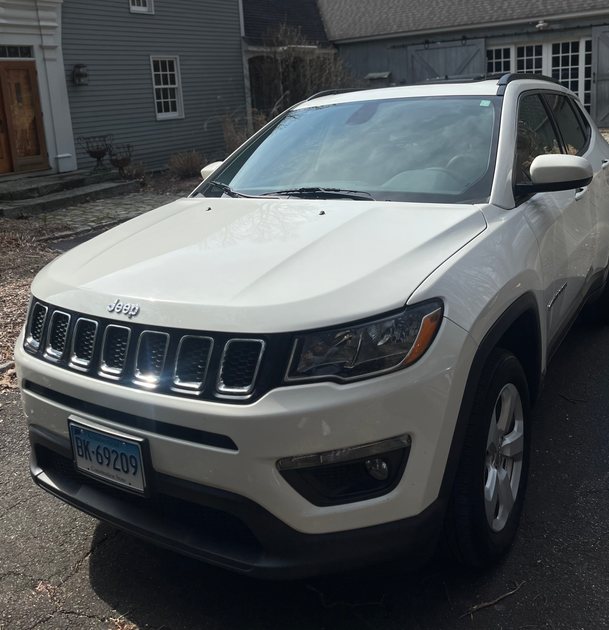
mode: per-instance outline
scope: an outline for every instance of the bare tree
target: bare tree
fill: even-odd
[[[250,60],[250,79],[252,84],[254,100],[256,108],[268,114],[274,115],[320,91],[331,89],[358,87],[362,85],[335,49],[320,47],[317,42],[311,42],[296,28],[284,24],[275,29],[267,31],[263,39],[264,54]]]
[[[310,42],[298,29],[283,24],[265,34],[261,54],[249,60],[250,80],[253,104],[251,127],[242,115],[234,113],[221,116],[221,122],[228,153],[232,152],[269,121],[284,110],[318,92],[331,89],[362,87],[364,85],[352,72],[344,60],[335,49],[319,47],[317,42]]]

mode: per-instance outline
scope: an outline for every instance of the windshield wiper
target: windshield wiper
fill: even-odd
[[[214,186],[219,189],[224,193],[229,196],[234,198],[247,197],[248,196],[238,192],[234,190],[228,185],[221,182],[215,181],[217,180],[213,180],[208,183]]]
[[[233,189],[228,185],[218,181],[213,180],[208,183],[218,188],[225,194],[233,198],[238,198],[257,199],[261,196],[248,195],[237,191]]]
[[[335,188],[313,187],[300,187],[302,188],[289,189],[270,192],[262,193],[263,196],[274,195],[287,195],[317,198],[323,198],[328,196],[333,197],[358,200],[374,200],[374,198],[370,193],[363,191],[346,190]]]

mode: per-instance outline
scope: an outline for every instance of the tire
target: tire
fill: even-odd
[[[530,451],[530,402],[527,381],[520,362],[512,353],[496,347],[491,353],[484,367],[478,386],[445,520],[440,547],[443,552],[463,564],[476,567],[489,567],[507,552],[517,533],[526,488]]]

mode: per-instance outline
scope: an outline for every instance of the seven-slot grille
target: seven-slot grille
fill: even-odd
[[[51,317],[47,339],[47,343],[45,351],[48,356],[54,359],[61,359],[65,352],[69,326],[71,317],[70,315],[61,311],[55,311]]]
[[[221,368],[218,378],[218,390],[224,393],[237,394],[246,394],[250,392],[253,386],[264,350],[265,345],[262,340],[234,339],[226,343],[221,362]]]
[[[175,385],[189,389],[196,390],[200,390],[204,385],[213,348],[213,339],[206,337],[201,337],[192,335],[188,335],[181,338],[178,350],[178,358],[176,362],[173,381]]]
[[[35,303],[32,309],[28,333],[26,336],[26,344],[30,346],[32,349],[37,350],[40,346],[42,341],[42,337],[48,311],[49,308],[39,303]]]
[[[135,375],[137,379],[150,384],[155,384],[160,381],[163,371],[169,340],[169,335],[165,333],[146,331],[140,335],[136,354],[136,364]]]
[[[71,364],[76,367],[85,369],[89,368],[92,362],[97,334],[98,324],[96,321],[85,318],[79,318],[76,323],[72,339]]]
[[[131,333],[131,329],[124,326],[108,325],[105,330],[102,349],[101,372],[106,375],[114,377],[118,377],[122,375],[126,363],[129,344]]]
[[[175,329],[151,330],[135,322],[116,323],[112,320],[96,319],[62,311],[34,300],[30,313],[24,345],[27,350],[62,367],[80,371],[94,378],[111,379],[123,385],[145,387],[169,393],[238,400],[250,399],[255,389],[257,397],[263,392],[256,386],[266,345],[263,339],[233,338],[223,332],[208,336]]]

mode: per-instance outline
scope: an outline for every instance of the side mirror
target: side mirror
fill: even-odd
[[[202,169],[201,170],[201,176],[204,181],[209,178],[223,163],[222,161],[218,161],[209,164]]]
[[[533,161],[530,169],[531,181],[518,183],[515,188],[519,197],[539,192],[548,192],[568,190],[585,187],[591,182],[594,174],[591,164],[584,158],[577,156],[561,154],[538,155]]]

